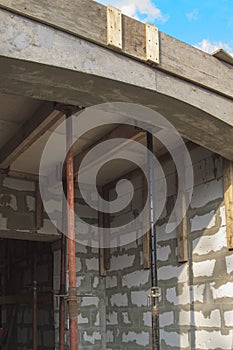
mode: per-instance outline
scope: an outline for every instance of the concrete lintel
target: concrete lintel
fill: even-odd
[[[130,102],[145,105],[161,113],[174,124],[182,136],[228,158],[233,160],[233,148],[232,144],[233,130],[232,113],[233,109],[232,100],[219,94],[168,74],[94,44],[57,30],[10,13],[0,10],[0,18],[3,29],[1,36],[0,49],[0,71],[2,78],[0,82],[0,91],[7,93],[24,95],[47,100],[86,106],[113,101]]]

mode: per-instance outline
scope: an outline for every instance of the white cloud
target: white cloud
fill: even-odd
[[[196,8],[194,9],[190,12],[186,14],[187,19],[191,22],[197,20],[199,15],[199,10]]]
[[[124,14],[144,22],[154,22],[155,20],[159,21],[163,23],[167,21],[169,17],[168,15],[163,15],[160,9],[155,6],[152,2],[151,0],[98,0],[98,3],[99,2],[106,5],[111,5],[115,7],[120,9]]]
[[[218,49],[223,49],[231,55],[233,56],[233,49],[232,45],[228,43],[224,43],[220,41],[218,42],[212,42],[212,43],[206,39],[204,39],[196,45],[194,46],[208,53],[212,53]]]

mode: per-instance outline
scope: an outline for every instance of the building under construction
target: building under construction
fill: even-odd
[[[50,349],[93,350],[134,350],[138,349],[187,350],[229,350],[233,348],[233,164],[233,58],[221,49],[210,55],[177,40],[161,32],[155,27],[125,16],[117,9],[101,5],[93,1],[15,0],[0,0],[0,103],[2,110],[0,119],[0,350]],[[79,182],[80,169],[86,156],[101,143],[105,145],[101,155],[94,154],[84,166],[84,180],[90,178],[97,168],[96,186],[100,197],[110,204],[115,201],[120,193],[127,205],[119,211],[97,210],[89,206],[83,197]],[[109,238],[113,229],[137,219],[145,206],[141,224],[148,228],[142,234],[141,227],[133,225],[122,239]],[[186,153],[178,152],[175,140],[162,132],[166,125],[172,125],[179,135]],[[140,159],[145,163],[145,173],[135,164],[131,141],[147,151]],[[108,230],[109,235],[99,235],[93,244],[89,227]],[[170,219],[177,199],[181,202],[181,219]],[[165,193],[160,186],[166,186],[166,194],[161,213],[156,216],[160,195]],[[44,151],[55,134],[59,136],[51,153]],[[105,113],[107,108],[109,122],[97,123],[98,116]],[[133,186],[134,194],[129,204],[127,194],[129,180]],[[124,121],[128,112],[132,118],[138,113],[139,121],[132,123]],[[94,203],[93,189],[84,184],[84,190]],[[158,170],[163,171],[165,182],[154,181]],[[161,167],[153,167],[153,155],[157,158]],[[91,119],[88,127],[81,130],[82,122]],[[183,174],[183,184],[189,182],[183,191],[179,176]],[[112,116],[117,110],[121,117],[116,122]],[[61,198],[56,191],[59,187],[65,195]],[[163,122],[158,125],[157,116],[163,116]],[[82,134],[74,143],[74,135]],[[127,152],[127,160],[122,159]],[[97,240],[105,240],[98,245]]]

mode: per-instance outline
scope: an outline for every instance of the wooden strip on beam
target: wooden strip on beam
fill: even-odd
[[[111,6],[108,6],[107,9],[107,45],[119,50],[123,49],[122,48],[122,18],[121,11]]]
[[[149,62],[159,64],[160,61],[159,56],[159,35],[158,28],[150,24],[146,24],[146,60]]]
[[[55,106],[54,103],[48,102],[44,102],[42,105],[30,119],[25,122],[17,133],[4,145],[0,151],[0,168],[5,169],[9,167],[12,163],[14,161],[49,129],[53,125],[61,118],[63,114],[61,112],[54,109]]]
[[[106,21],[107,23],[106,7],[91,0],[77,0],[73,3],[68,0],[62,0],[58,1],[52,0],[32,0],[25,5],[25,0],[0,0],[0,7],[2,8],[56,28],[95,43],[102,46],[107,46],[107,34]],[[163,33],[160,33],[159,37],[160,41],[161,61],[158,68],[173,75],[192,82],[199,86],[204,86],[214,91],[218,91],[224,95],[232,97],[233,91],[233,79],[228,78],[227,85],[225,77],[231,74],[229,67],[225,66],[215,58],[201,51]],[[146,62],[146,37],[145,24],[135,20],[126,16],[122,16],[123,32],[123,49],[121,52],[138,60]]]
[[[224,159],[223,166],[224,186],[224,195],[226,222],[227,247],[231,250],[233,249],[233,162],[228,160]]]

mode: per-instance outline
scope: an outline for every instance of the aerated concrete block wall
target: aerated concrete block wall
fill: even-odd
[[[142,349],[151,349],[151,315],[147,306],[147,297],[150,292],[151,282],[151,277],[150,270],[144,270],[143,265],[142,239],[140,236],[136,241],[132,242],[127,245],[111,249],[110,269],[106,278],[107,314],[107,331],[106,335],[107,349],[120,349],[125,350]],[[138,177],[131,180],[134,187],[134,196],[132,202],[122,211],[120,215],[111,215],[111,226],[120,226],[127,222],[132,221],[142,208],[142,178]]]
[[[157,224],[158,274],[161,292],[160,307],[160,326],[161,348],[165,350],[192,349],[202,350],[207,349],[233,349],[233,255],[226,247],[226,227],[223,197],[222,158],[202,148],[198,147],[191,151],[194,173],[194,189],[191,203],[188,213],[188,223],[189,237],[188,241],[189,259],[188,263],[177,263],[177,231],[166,235],[165,228],[176,198],[176,185],[175,166],[170,162],[163,164],[167,179],[168,191],[167,205]],[[107,311],[107,349],[151,349],[151,313],[146,304],[150,286],[150,272],[143,269],[142,260],[142,242],[140,240],[130,245],[111,251],[111,269],[106,279]],[[129,210],[128,216],[132,215]]]
[[[39,229],[36,228],[35,199],[36,193],[35,182],[22,179],[18,179],[0,175],[0,226],[1,234],[7,237],[13,235],[21,238],[30,233],[51,234],[57,235],[58,233],[57,229],[51,222],[46,212],[43,213],[43,226]],[[51,200],[51,211],[56,211],[56,202],[54,206]]]
[[[208,350],[229,350],[233,348],[233,253],[227,249],[226,240],[225,208],[223,198],[223,185],[222,158],[200,147],[191,150],[194,173],[194,188],[191,203],[187,214],[188,222],[188,240],[189,262],[179,263],[177,257],[177,232],[165,233],[165,228],[169,218],[176,199],[176,177],[174,164],[168,161],[163,164],[168,186],[167,202],[162,214],[156,226],[157,235],[158,267],[159,286],[161,291],[161,296],[159,305],[161,349],[166,350]],[[143,269],[142,237],[127,245],[111,249],[110,260],[110,268],[106,277],[100,278],[98,268],[98,250],[77,245],[77,285],[80,293],[91,293],[92,297],[80,298],[79,309],[79,346],[81,350],[90,349],[122,350],[151,349],[151,312],[147,304],[147,297],[150,291],[151,283],[151,277],[150,270]],[[112,215],[110,221],[112,226],[122,223],[135,217],[142,206],[142,180],[138,178],[134,180],[135,194],[133,201],[120,215]],[[82,214],[88,219],[97,222],[97,217],[88,210],[83,202]],[[68,345],[68,330],[66,339]],[[58,345],[58,335],[56,341]]]

